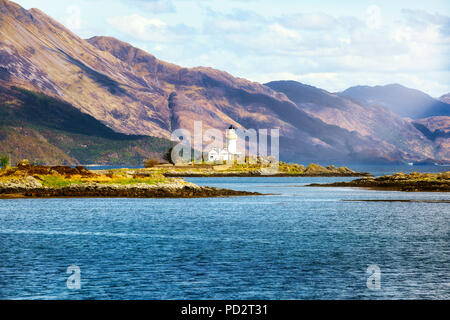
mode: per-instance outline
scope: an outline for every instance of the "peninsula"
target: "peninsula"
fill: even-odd
[[[81,166],[73,168],[66,166],[44,166],[32,165],[26,163],[19,163],[16,167],[0,170],[0,198],[26,198],[30,197],[39,198],[68,197],[115,197],[138,198],[187,198],[218,197],[260,195],[259,193],[233,190],[196,185],[185,181],[180,178],[172,178],[166,177],[160,173],[143,169],[117,169],[97,171],[91,171]]]

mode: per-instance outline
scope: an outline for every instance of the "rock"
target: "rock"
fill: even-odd
[[[329,173],[330,171],[326,168],[317,164],[313,163],[312,163],[310,164],[309,164],[305,171],[305,173],[310,174],[325,173]]]
[[[25,159],[22,160],[17,163],[17,167],[20,168],[26,167],[31,165],[30,164],[29,160]]]

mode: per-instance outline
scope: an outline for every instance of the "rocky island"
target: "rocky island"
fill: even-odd
[[[356,187],[367,188],[377,190],[407,191],[412,192],[418,192],[422,191],[429,192],[450,192],[450,171],[440,173],[422,173],[414,172],[409,174],[399,173],[378,177],[366,177],[347,182],[339,182],[327,184],[313,184],[307,185],[313,187]]]
[[[306,167],[302,165],[293,163],[280,162],[276,170],[271,170],[270,164],[266,164],[256,163],[252,164],[248,163],[238,164],[224,164],[220,165],[200,164],[178,166],[180,165],[153,168],[153,170],[157,170],[167,177],[269,177],[267,176],[276,177],[351,177],[372,176],[368,173],[362,172],[356,172],[346,167],[337,167],[332,165],[324,167],[318,164],[312,163]]]
[[[81,166],[73,168],[68,166],[46,166],[32,165],[26,163],[19,163],[16,167],[0,170],[0,198],[26,198],[30,197],[39,198],[68,197],[115,197],[138,198],[193,198],[259,195],[259,193],[200,186],[185,181],[179,178],[168,178],[160,173],[143,169],[116,169],[97,171],[91,171]]]

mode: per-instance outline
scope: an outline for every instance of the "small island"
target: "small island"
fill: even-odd
[[[399,173],[373,178],[375,177],[366,177],[347,182],[339,182],[327,184],[311,184],[306,186],[311,187],[353,187],[366,188],[376,190],[407,191],[410,192],[450,192],[450,171],[446,172],[438,173],[422,173],[414,172],[409,174]]]
[[[197,185],[187,182],[180,178],[169,178],[157,171],[142,169],[118,169],[91,171],[81,166],[74,167],[64,166],[51,166],[31,165],[26,161],[22,161],[15,167],[0,170],[0,198],[6,199],[15,198],[44,198],[67,197],[102,197],[133,198],[194,198],[260,195],[260,193],[225,189]]]
[[[337,167],[332,165],[324,167],[315,163],[311,163],[306,167],[300,164],[280,162],[274,171],[270,163],[262,163],[258,161],[254,163],[252,163],[211,164],[206,163],[200,164],[157,165],[150,169],[158,171],[167,177],[351,177],[372,176],[368,173],[362,172],[356,172],[346,167]]]

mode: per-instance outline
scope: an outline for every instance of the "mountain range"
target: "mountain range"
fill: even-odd
[[[382,106],[395,113],[401,116],[415,119],[419,119],[434,116],[450,116],[450,109],[448,103],[445,102],[446,96],[441,97],[442,100],[436,99],[418,90],[407,88],[398,84],[389,84],[391,85],[369,87],[371,86],[357,86],[349,88],[338,94],[350,98],[366,105],[371,105]]]
[[[230,125],[243,129],[280,128],[280,158],[287,161],[368,162],[415,162],[430,159],[438,161],[450,161],[448,131],[450,106],[443,97],[440,101],[418,91],[395,85],[381,87],[392,94],[380,93],[377,87],[354,87],[339,93],[333,93],[293,81],[278,81],[262,84],[235,77],[223,71],[207,67],[186,68],[162,61],[150,54],[112,37],[81,38],[38,9],[26,10],[13,2],[0,0],[0,112],[8,111],[14,121],[3,120],[0,125],[3,132],[15,132],[14,138],[7,134],[0,135],[0,153],[14,153],[21,157],[38,157],[29,152],[20,150],[20,140],[30,135],[22,130],[32,130],[37,137],[45,127],[57,132],[61,139],[35,138],[31,145],[43,149],[39,156],[45,162],[44,154],[52,149],[52,161],[78,162],[121,163],[126,164],[152,154],[160,154],[173,143],[169,141],[172,131],[180,127],[193,131],[194,120],[202,120],[204,129],[213,128],[224,130]],[[69,135],[73,145],[84,145],[84,154],[70,148],[55,143]],[[66,125],[68,114],[77,119],[76,138]],[[95,136],[101,148],[89,145],[78,135]],[[53,122],[49,126],[44,117],[34,117],[43,108]],[[19,114],[10,110],[25,106]],[[93,134],[87,131],[92,126],[98,129]],[[107,141],[116,147],[106,149]],[[85,156],[92,149],[90,158]],[[136,148],[143,140],[147,142]]]

